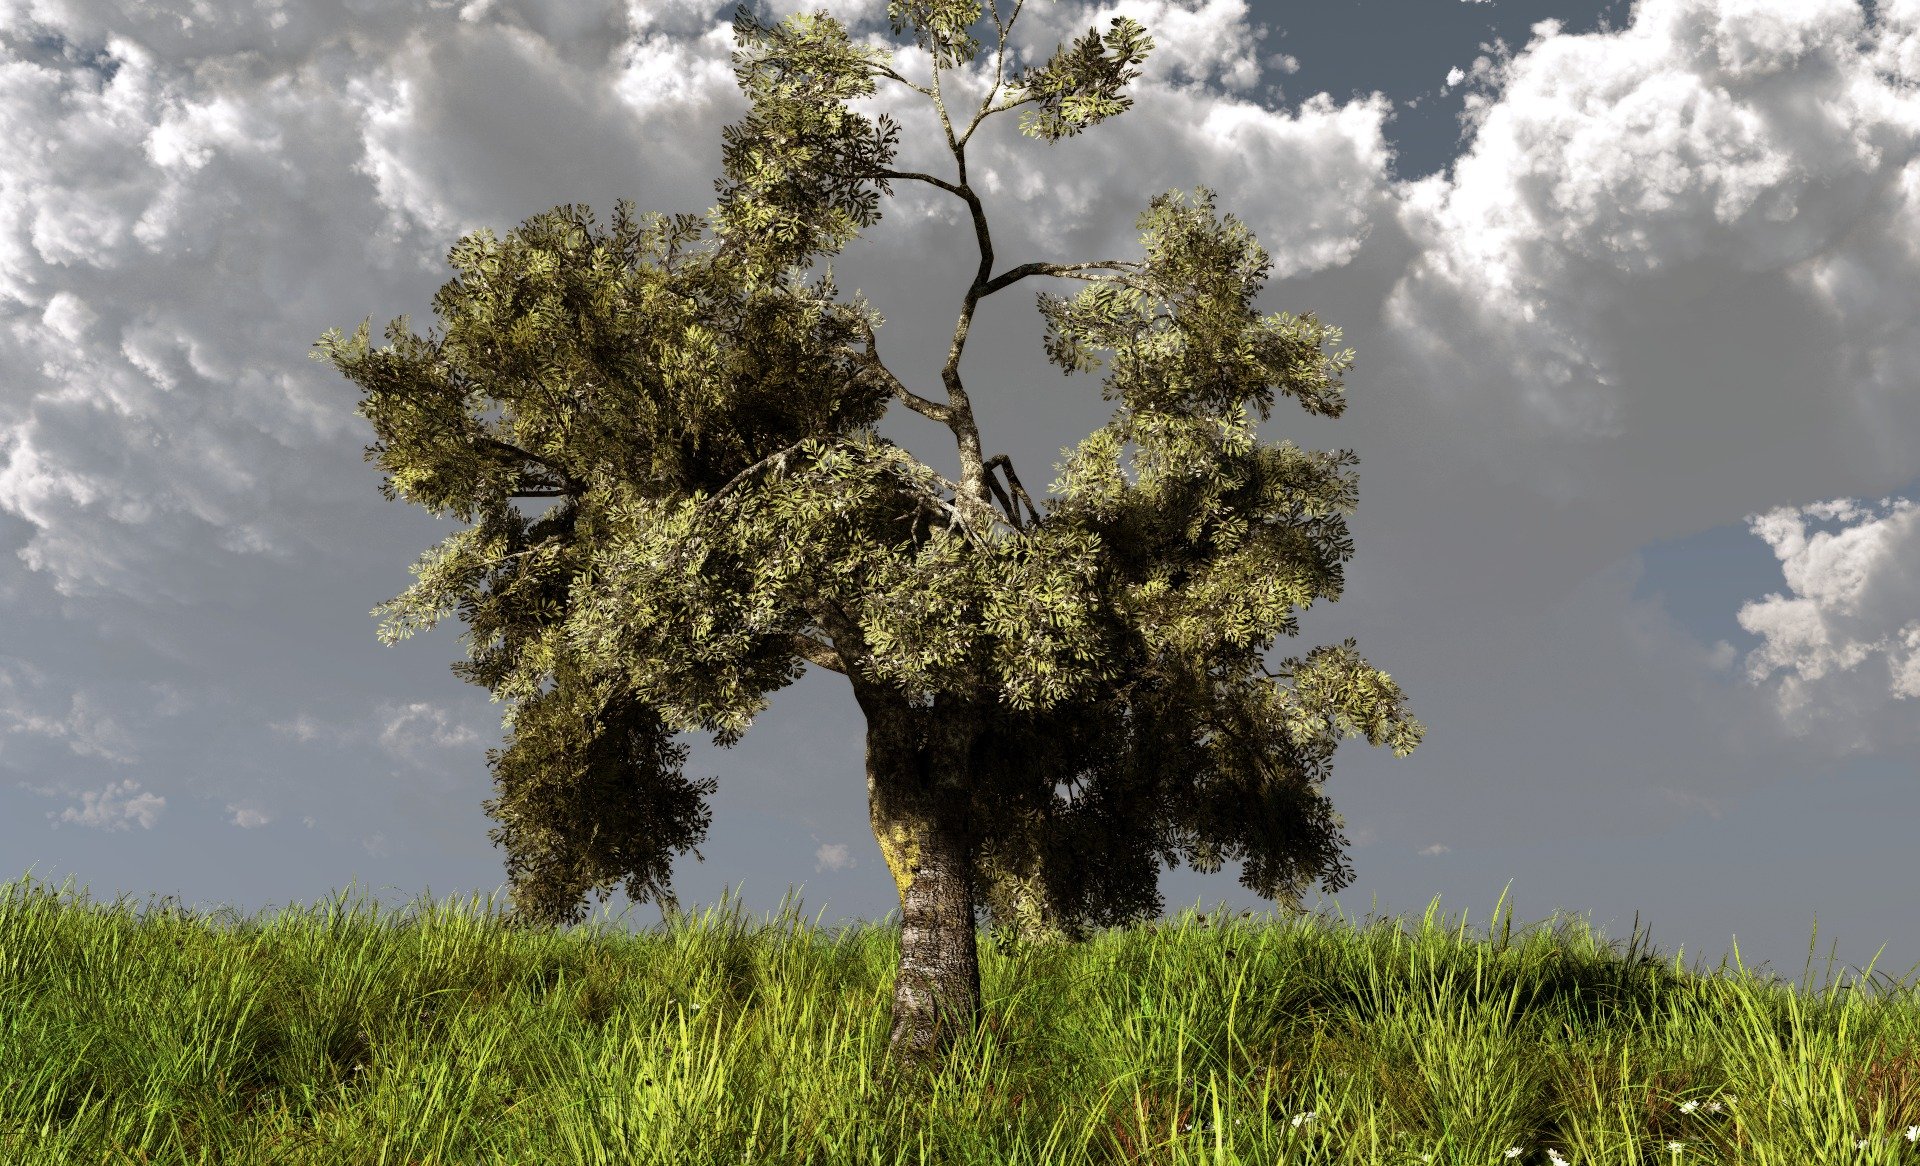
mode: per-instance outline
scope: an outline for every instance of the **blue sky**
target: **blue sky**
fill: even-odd
[[[1507,884],[1517,927],[1568,912],[1624,941],[1636,914],[1661,955],[1712,969],[1737,939],[1744,963],[1798,981],[1817,912],[1816,961],[1910,978],[1920,959],[1920,897],[1913,894],[1920,630],[1920,392],[1920,0],[1643,0],[1638,4],[1157,0],[1095,5],[1026,0],[1011,43],[1032,57],[1124,13],[1157,40],[1127,114],[1051,147],[990,118],[968,150],[1001,265],[1140,255],[1135,219],[1156,193],[1208,184],[1274,258],[1258,311],[1317,311],[1357,353],[1341,419],[1312,418],[1282,398],[1260,435],[1360,456],[1345,596],[1307,611],[1270,661],[1349,637],[1404,687],[1428,737],[1409,758],[1346,742],[1326,788],[1345,820],[1354,884],[1309,909],[1418,918],[1431,900],[1478,932]],[[249,915],[357,889],[385,906],[499,891],[506,875],[483,811],[503,708],[447,671],[464,654],[458,622],[386,647],[371,614],[450,524],[379,494],[357,387],[306,355],[323,331],[406,315],[425,334],[450,245],[566,203],[700,214],[713,204],[722,128],[747,110],[729,69],[731,5],[701,3],[0,1],[0,875]],[[706,908],[730,886],[762,917],[791,889],[825,927],[881,919],[898,904],[866,819],[861,717],[842,676],[809,670],[728,751],[690,734],[689,778],[719,777],[708,838],[673,866],[681,903]],[[925,184],[898,183],[881,221],[833,262],[843,299],[859,290],[885,316],[880,353],[909,386],[929,396],[976,253],[960,203]],[[1110,418],[1095,375],[1065,377],[1045,362],[1033,292],[1076,290],[1031,280],[982,304],[962,368],[990,454],[1007,453],[1038,501],[1068,447]],[[885,82],[859,109],[902,124],[900,167],[953,173],[925,98]],[[1267,911],[1229,862],[1218,874],[1164,873],[1165,906]],[[887,28],[883,0],[825,5],[925,84],[929,58]],[[896,407],[879,429],[950,478],[957,464],[948,431]],[[951,108],[977,106],[993,73],[986,53],[970,76],[943,77]]]

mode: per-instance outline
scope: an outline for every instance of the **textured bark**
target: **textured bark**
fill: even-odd
[[[860,699],[868,715],[868,771],[870,822],[896,884],[901,904],[901,957],[895,985],[888,1057],[899,1068],[920,1072],[937,1068],[956,1039],[974,1028],[980,1012],[981,995],[971,880],[971,858],[975,842],[970,813],[969,764],[977,723],[965,710],[911,707],[893,694],[879,694],[870,689]]]

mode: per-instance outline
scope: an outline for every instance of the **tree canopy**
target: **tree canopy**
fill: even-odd
[[[1423,735],[1392,679],[1358,656],[1353,640],[1265,666],[1276,633],[1299,634],[1295,610],[1341,594],[1357,458],[1258,442],[1248,408],[1269,420],[1276,388],[1316,415],[1339,417],[1352,353],[1314,315],[1255,314],[1270,258],[1207,187],[1155,196],[1139,218],[1143,259],[995,266],[984,205],[966,181],[965,144],[985,116],[1030,104],[1021,132],[1052,143],[1127,110],[1121,91],[1153,42],[1124,16],[1000,87],[957,135],[939,92],[940,70],[972,64],[982,5],[966,0],[892,0],[888,16],[935,57],[932,88],[912,83],[825,13],[795,15],[773,27],[736,13],[734,71],[752,109],[722,132],[724,175],[708,220],[616,211],[609,234],[571,203],[528,219],[503,241],[482,228],[448,252],[456,275],[433,298],[445,335],[415,336],[400,316],[381,349],[332,329],[315,346],[362,389],[384,492],[468,523],[423,557],[379,632],[388,644],[459,610],[470,648],[455,672],[506,702],[510,747],[489,753],[517,915],[538,923],[577,922],[585,895],[625,879],[630,897],[671,899],[669,859],[705,836],[711,782],[687,783],[675,733],[701,731],[729,747],[807,663],[847,675],[869,723],[868,780],[874,830],[903,900],[902,994],[976,979],[970,925],[960,954],[955,911],[984,911],[1003,934],[1055,939],[1158,915],[1157,865],[1184,856],[1201,872],[1239,856],[1248,889],[1293,907],[1315,878],[1337,891],[1351,876],[1323,781],[1342,735],[1409,753]],[[805,285],[810,266],[879,221],[877,195],[911,179],[964,200],[980,250],[934,399],[911,390],[879,357],[880,316],[862,299],[839,303],[831,272]],[[1073,298],[1038,294],[1047,358],[1066,374],[1100,370],[1114,417],[1071,450],[1042,512],[1003,455],[988,458],[958,367],[978,300],[1035,275],[1087,283]],[[898,128],[847,108],[884,76],[934,99],[958,178],[892,170]],[[961,479],[952,483],[873,428],[895,399],[953,431]],[[535,521],[512,505],[518,497],[560,500]]]

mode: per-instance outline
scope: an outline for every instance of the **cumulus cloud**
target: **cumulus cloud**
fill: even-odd
[[[57,824],[75,824],[111,832],[129,831],[135,822],[144,830],[153,829],[166,805],[166,798],[149,792],[137,792],[142,784],[134,779],[108,785],[103,791],[86,791],[81,794],[82,807],[65,809],[57,814],[50,812],[44,816]]]
[[[1651,454],[1678,425],[1710,459],[1756,436],[1727,414],[1767,416],[1765,440],[1784,444],[1795,431],[1768,411],[1788,408],[1818,432],[1854,442],[1882,473],[1897,469],[1898,454],[1876,446],[1868,413],[1884,418],[1894,381],[1874,369],[1915,351],[1912,304],[1913,171],[1920,106],[1852,45],[1863,33],[1861,8],[1844,0],[1808,4],[1647,0],[1624,31],[1569,36],[1545,21],[1525,51],[1497,71],[1500,87],[1450,181],[1437,175],[1409,189],[1404,222],[1425,251],[1387,306],[1398,334],[1433,364],[1450,400],[1473,396],[1476,408],[1456,411],[1458,441],[1546,481],[1561,498],[1610,494],[1635,478],[1610,472],[1633,453]],[[1703,409],[1705,394],[1677,391],[1668,378],[1688,361],[1681,339],[1661,331],[1677,303],[1760,306],[1761,297],[1793,297],[1821,316],[1818,368],[1848,409],[1829,422],[1830,401],[1770,375],[1727,388],[1734,408]],[[1792,357],[1778,331],[1728,363],[1743,374]],[[1889,264],[1901,292],[1873,301],[1863,269]],[[1752,483],[1736,469],[1728,493]],[[1836,286],[1851,281],[1861,294],[1846,299]],[[1643,486],[1665,488],[1667,479],[1640,476]]]
[[[282,726],[469,775],[498,714],[394,713],[384,732],[340,733],[300,710],[324,697],[334,703],[338,682],[285,667],[279,627],[292,612],[326,610],[338,583],[306,589],[313,567],[358,557],[347,531],[391,520],[395,512],[370,492],[363,427],[337,377],[303,359],[308,343],[331,327],[423,299],[446,275],[445,248],[461,233],[586,197],[577,187],[547,199],[542,178],[590,155],[616,158],[601,189],[695,211],[710,203],[718,127],[743,107],[720,41],[683,46],[664,36],[629,38],[619,5],[287,5],[283,10],[231,6],[185,16],[155,6],[0,4],[0,513],[21,575],[7,581],[20,658],[0,677],[0,723],[12,729],[6,761],[19,772],[54,775],[29,788],[72,798],[89,780],[24,746],[38,739],[116,766],[150,759],[156,740],[231,751],[258,768]],[[115,670],[140,672],[166,657],[167,708],[133,681],[108,692],[59,657],[27,646],[50,626],[26,618],[49,601],[73,605],[50,613],[107,630],[120,648]],[[283,767],[219,776],[190,761],[156,782],[280,786],[269,798],[298,796]],[[111,790],[63,820],[100,824],[119,812]],[[270,810],[232,799],[240,826]],[[154,718],[183,716],[200,727],[160,731]],[[273,702],[250,717],[233,715],[235,700]],[[378,697],[344,724],[383,717]],[[236,672],[261,674],[261,684],[235,685]],[[354,636],[372,630],[359,602]]]
[[[359,426],[321,371],[284,360],[296,338],[371,304],[401,299],[368,280],[369,266],[419,287],[415,274],[445,275],[444,248],[461,233],[552,205],[529,185],[591,156],[646,158],[646,167],[621,166],[628,187],[669,210],[706,206],[719,124],[744,110],[730,72],[726,23],[687,24],[700,6],[631,6],[634,36],[584,71],[567,58],[610,26],[611,11],[566,22],[544,5],[434,6],[404,21],[395,11],[328,22],[320,6],[118,21],[110,4],[77,5],[15,42],[0,98],[22,115],[4,156],[9,245],[0,272],[13,307],[7,361],[27,383],[4,404],[9,455],[0,474],[0,506],[34,525],[21,557],[64,593],[187,603],[206,598],[207,581],[180,549],[202,542],[219,558],[325,553],[310,535],[318,509],[352,504],[364,482],[337,472],[337,458]],[[1377,130],[1385,105],[1314,105],[1294,119],[1194,90],[1100,138],[1098,170],[1124,155],[1151,170],[1191,169],[1192,156],[1235,158],[1243,175],[1310,165],[1323,175],[1300,226],[1268,244],[1295,265],[1324,266],[1350,255],[1385,151]],[[1147,87],[1173,73],[1244,86],[1258,72],[1244,38],[1245,3],[1213,0],[1192,13],[1168,4],[1039,8],[1021,26],[1023,42],[1048,41],[1123,11],[1153,24],[1158,42]],[[1056,211],[1031,224],[1043,239],[1089,216],[1107,180],[1097,173],[1048,191]],[[982,186],[1032,196],[992,146],[979,150]],[[1155,124],[1194,122],[1197,141],[1174,143]],[[907,46],[901,62],[927,71],[927,55]],[[878,3],[849,10],[855,20],[885,17]],[[277,303],[258,296],[262,281],[288,290]],[[515,124],[543,126],[537,135],[499,131]]]
[[[1052,52],[1053,46],[1080,37],[1090,26],[1105,34],[1113,17],[1128,16],[1148,29],[1156,48],[1142,67],[1142,81],[1211,83],[1230,90],[1248,90],[1261,80],[1256,45],[1265,35],[1264,29],[1248,27],[1246,0],[1199,0],[1191,6],[1172,0],[1127,0],[1121,3],[1079,5],[1064,3],[1023,9],[1016,39],[1038,65]]]
[[[1832,727],[1848,752],[1914,740],[1904,702],[1920,692],[1920,541],[1914,501],[1882,498],[1880,515],[1848,498],[1799,508],[1781,508],[1751,518],[1749,525],[1779,558],[1792,597],[1774,593],[1740,606],[1739,625],[1766,641],[1746,657],[1746,678],[1756,685],[1778,672],[1783,674],[1774,694],[1781,719],[1799,735],[1807,735],[1816,722]],[[1808,520],[1853,524],[1837,532],[1807,531]]]

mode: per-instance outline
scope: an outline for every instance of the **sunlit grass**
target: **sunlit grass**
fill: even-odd
[[[1324,917],[1181,916],[1175,924],[1106,932],[1084,946],[1000,953],[983,933],[980,951],[986,1022],[921,1095],[892,1095],[879,1084],[899,937],[881,925],[830,933],[807,927],[789,902],[758,929],[743,924],[737,902],[638,936],[604,925],[553,932],[505,929],[492,905],[427,904],[396,920],[344,904],[217,924],[170,907],[138,915],[55,894],[27,879],[0,889],[0,1163],[995,1163],[1778,1163],[1920,1163],[1920,1010],[1907,987],[1876,994],[1843,984],[1814,995],[1741,970],[1701,976],[1643,954],[1598,943],[1581,920],[1511,936],[1511,915],[1490,942],[1434,920],[1437,899],[1409,935],[1391,918],[1362,928]]]

